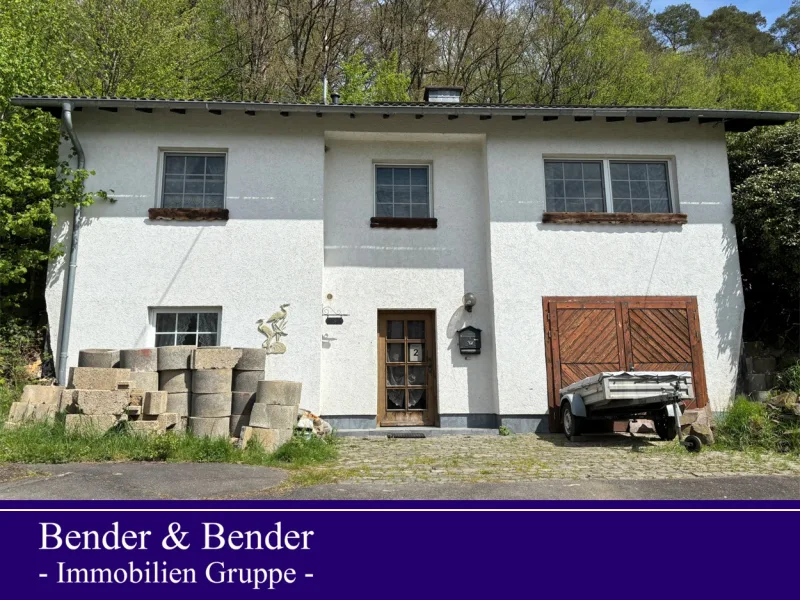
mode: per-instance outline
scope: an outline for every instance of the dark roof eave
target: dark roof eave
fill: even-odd
[[[757,125],[778,125],[797,120],[800,113],[764,111],[676,108],[668,107],[574,106],[491,105],[469,104],[391,103],[359,105],[340,104],[336,105],[258,102],[179,100],[156,99],[18,96],[10,99],[13,105],[43,109],[57,115],[63,103],[70,102],[76,107],[98,108],[165,109],[188,109],[212,111],[231,110],[295,113],[409,115],[454,115],[465,116],[474,115],[509,116],[513,115],[563,117],[683,117],[724,122],[726,131],[745,131]]]

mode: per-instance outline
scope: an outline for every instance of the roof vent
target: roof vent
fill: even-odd
[[[432,103],[460,103],[463,87],[451,86],[444,87],[434,86],[429,86],[425,88],[424,97],[425,102]]]

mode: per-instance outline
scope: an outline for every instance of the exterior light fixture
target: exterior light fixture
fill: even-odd
[[[472,312],[472,308],[476,305],[477,299],[476,301],[476,297],[473,293],[469,292],[463,296],[462,301],[465,308],[467,312]]]

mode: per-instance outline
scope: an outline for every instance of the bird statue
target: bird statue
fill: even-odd
[[[287,313],[285,309],[291,305],[287,303],[280,305],[280,310],[276,312],[267,320],[261,319],[257,320],[258,330],[267,337],[261,347],[267,348],[268,354],[282,354],[286,352],[286,345],[280,341],[280,338],[288,335],[285,330],[287,323]]]
[[[289,303],[285,303],[280,305],[280,310],[276,312],[268,319],[267,318],[267,323],[271,325],[284,319],[287,317],[287,313],[285,309],[291,305]]]

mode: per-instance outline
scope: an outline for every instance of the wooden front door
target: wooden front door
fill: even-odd
[[[433,311],[378,311],[378,425],[383,426],[417,426],[434,425],[436,421],[435,325]]]
[[[696,400],[687,404],[687,408],[704,407],[707,401],[706,385],[696,299],[683,297],[650,298],[634,297],[611,297],[607,298],[544,298],[547,370],[551,431],[560,431],[559,405],[560,399],[559,390],[570,384],[602,371],[692,371]]]

